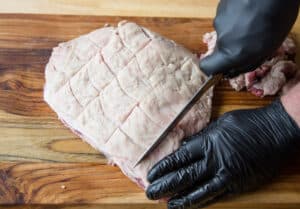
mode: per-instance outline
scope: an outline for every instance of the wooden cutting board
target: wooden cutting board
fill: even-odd
[[[208,19],[145,18],[137,17],[131,17],[125,18],[113,17],[40,15],[7,15],[1,14],[0,19],[0,160],[0,204],[19,204],[15,208],[21,208],[25,204],[29,204],[26,208],[44,208],[43,204],[50,204],[46,208],[102,208],[165,208],[165,204],[147,200],[142,190],[124,176],[118,168],[106,165],[106,159],[99,153],[83,142],[62,124],[43,100],[44,68],[50,55],[52,48],[60,42],[66,41],[101,27],[106,23],[114,24],[123,19],[134,21],[183,45],[195,53],[203,52],[207,49],[201,40],[204,33],[212,30],[212,21]],[[236,197],[229,198],[211,206],[213,208],[300,208],[300,159],[283,169],[281,175],[261,190]],[[229,87],[225,80],[216,87],[213,102],[213,119],[229,110],[260,107],[269,104],[274,97],[258,98],[246,92],[236,92]]]

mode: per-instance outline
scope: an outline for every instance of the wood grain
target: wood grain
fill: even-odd
[[[15,163],[9,162],[0,164],[0,195],[0,204],[72,204],[83,204],[87,203],[92,204],[155,204],[156,202],[147,200],[143,192],[133,183],[129,179],[125,178],[118,168],[101,164],[89,163],[29,163],[21,162]],[[300,205],[300,184],[297,183],[300,177],[300,166],[294,166],[293,162],[274,180],[272,184],[266,185],[263,189],[236,197],[227,198],[216,204],[212,205],[212,208],[232,208],[236,207],[245,208],[256,205],[279,205],[296,204]],[[296,163],[299,165],[299,159]]]
[[[0,202],[8,204],[13,203],[21,204],[23,203],[40,204],[58,204],[67,203],[71,204],[96,203],[146,203],[148,202],[139,188],[129,180],[124,177],[117,167],[95,164],[83,164],[75,163],[71,164],[47,163],[2,163],[0,166],[0,180],[5,182],[1,192],[6,193],[4,188],[9,188],[9,199],[4,195]],[[106,183],[109,179],[109,184]]]
[[[137,204],[133,205],[133,204],[128,205],[120,204],[101,204],[79,205],[66,205],[68,204],[60,205],[33,205],[5,206],[0,207],[0,209],[121,209],[119,208],[126,209],[165,209],[167,208],[165,204],[161,203],[155,205],[151,204]],[[277,209],[299,209],[299,205],[297,204],[257,204],[253,203],[252,205],[243,205],[242,207],[238,205],[230,204],[226,204],[226,206],[218,204],[208,207],[206,208],[217,209],[264,209],[268,208]]]
[[[29,208],[44,208],[43,204],[59,204],[59,206],[44,206],[48,208],[71,209],[88,207],[79,205],[86,203],[93,204],[87,208],[117,208],[124,206],[128,208],[153,208],[155,202],[151,202],[146,199],[143,192],[120,172],[118,168],[106,165],[105,157],[94,150],[73,134],[59,122],[56,116],[44,102],[42,97],[44,81],[44,67],[48,60],[52,48],[60,42],[68,40],[102,26],[106,23],[114,24],[124,18],[120,17],[45,15],[26,15],[0,14],[0,143],[0,204],[37,204],[33,206],[25,206]],[[249,208],[253,207],[262,208],[300,208],[300,182],[299,161],[285,169],[280,177],[260,191],[229,199],[212,206],[212,208]],[[205,52],[205,47],[201,42],[201,35],[212,30],[211,19],[156,18],[127,17],[125,19],[132,20],[182,44],[194,52]],[[258,98],[246,92],[234,92],[224,80],[216,87],[213,102],[213,119],[225,112],[233,109],[252,108],[263,106],[271,102],[274,97]],[[165,208],[165,204],[155,204],[155,208]]]
[[[112,1],[108,0],[51,0],[52,1],[46,0],[12,0],[8,1],[4,0],[0,0],[2,7],[0,7],[0,13],[24,13],[47,14],[91,15],[126,16],[143,16],[154,17],[152,16],[161,17],[213,17],[218,0],[150,0],[152,1],[144,0],[116,0]]]

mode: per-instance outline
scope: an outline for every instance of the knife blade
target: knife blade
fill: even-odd
[[[206,81],[204,82],[193,96],[182,109],[177,115],[168,125],[151,145],[150,147],[146,149],[136,162],[133,167],[134,168],[150,154],[161,142],[177,124],[186,114],[193,106],[210,88],[211,87],[216,84],[223,78],[223,74],[218,74],[214,75],[210,75]]]

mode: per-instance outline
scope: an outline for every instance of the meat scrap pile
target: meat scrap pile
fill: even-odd
[[[111,163],[118,165],[127,176],[143,188],[147,187],[146,173],[158,161],[178,148],[181,140],[185,137],[196,133],[205,127],[209,120],[211,112],[212,89],[208,92],[189,112],[177,126],[151,155],[134,169],[133,165],[139,157],[182,108],[206,79],[205,75],[201,72],[198,66],[198,59],[195,55],[176,43],[133,23],[123,21],[119,23],[117,27],[105,27],[67,42],[61,43],[53,49],[52,54],[45,70],[45,76],[44,99],[56,113],[66,126],[95,148],[105,154]]]
[[[235,90],[239,91],[245,88],[253,94],[262,97],[268,95],[274,95],[286,84],[287,80],[294,76],[298,71],[297,65],[295,64],[294,59],[296,52],[296,46],[294,41],[289,37],[287,37],[282,44],[278,50],[274,53],[272,57],[264,62],[261,66],[256,69],[253,69],[254,71],[243,74],[229,80],[230,84]],[[205,54],[201,55],[201,58],[211,54],[215,47],[217,36],[216,31],[210,33],[206,33],[203,37],[203,42],[207,44],[208,50]]]

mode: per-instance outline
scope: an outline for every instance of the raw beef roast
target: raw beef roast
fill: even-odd
[[[288,79],[292,77],[298,70],[297,66],[294,62],[294,59],[296,51],[296,45],[292,39],[287,37],[280,47],[269,60],[267,60],[259,67],[251,72],[246,73],[229,80],[230,84],[234,89],[238,91],[246,87],[248,91],[252,93],[257,96],[273,95],[277,93],[286,83]],[[206,33],[203,37],[203,42],[207,44],[208,51],[200,57],[203,58],[208,55],[212,53],[215,47],[217,36],[216,31],[210,33]]]
[[[160,159],[177,149],[182,139],[199,131],[208,123],[211,111],[212,89],[207,93],[190,111],[155,151],[151,155],[135,168],[133,166],[137,159],[162,131],[205,80],[206,76],[199,70],[197,57],[181,46],[134,23],[122,21],[117,27],[105,27],[61,44],[54,48],[45,72],[46,80],[44,92],[45,100],[57,114],[64,123],[84,140],[98,150],[105,154],[111,163],[118,165],[127,176],[144,188],[148,185],[146,178],[147,171]]]

